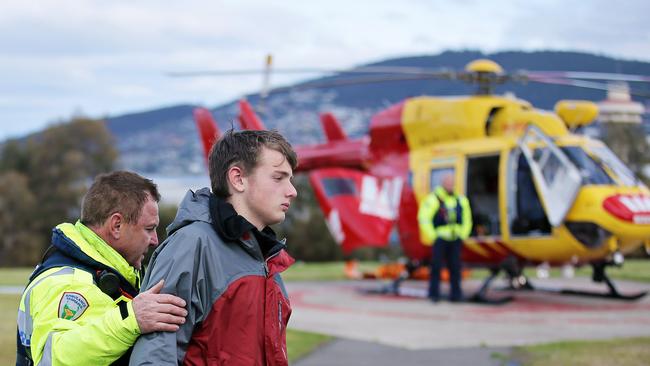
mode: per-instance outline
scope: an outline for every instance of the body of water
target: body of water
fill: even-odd
[[[172,176],[146,176],[147,178],[152,179],[157,186],[161,195],[161,203],[168,204],[178,205],[189,189],[195,191],[204,187],[210,187],[210,181],[208,175],[205,175]]]

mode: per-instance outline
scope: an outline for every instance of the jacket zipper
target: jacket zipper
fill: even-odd
[[[282,333],[283,324],[282,323],[282,303],[280,299],[278,302],[278,318],[280,334]]]
[[[264,268],[266,277],[270,276],[269,275],[269,268],[268,264],[269,260],[270,260],[278,255],[283,250],[281,249],[264,260]]]
[[[278,299],[278,326],[279,332],[278,337],[282,334],[283,325],[282,320],[282,301]],[[280,254],[283,249],[282,247],[281,249],[271,255],[264,260],[264,265],[265,275],[268,280],[269,270],[268,262],[275,257]],[[285,350],[280,344],[275,346],[281,350],[285,360],[289,359],[288,358]],[[267,284],[265,280],[265,295],[267,290]]]

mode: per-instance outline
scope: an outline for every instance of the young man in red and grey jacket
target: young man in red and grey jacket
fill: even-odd
[[[295,261],[287,254],[284,241],[279,241],[268,226],[282,222],[293,198],[298,194],[291,181],[298,159],[290,145],[279,133],[272,131],[235,131],[230,130],[212,148],[209,158],[209,170],[212,192],[206,188],[194,192],[189,191],[180,205],[175,220],[167,229],[169,236],[153,254],[142,288],[143,290],[164,279],[163,293],[174,294],[186,300],[188,313],[187,320],[176,333],[157,332],[138,338],[129,365],[288,365],[286,349],[286,327],[291,311],[287,294],[279,274]]]

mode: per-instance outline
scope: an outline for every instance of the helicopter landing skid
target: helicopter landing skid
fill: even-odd
[[[481,296],[477,293],[468,299],[467,302],[478,304],[495,305],[501,305],[509,303],[515,299],[514,296],[507,296],[496,298],[489,298],[485,296]]]
[[[592,279],[596,282],[605,282],[609,290],[609,293],[605,294],[605,297],[615,299],[632,301],[637,300],[643,297],[647,294],[647,291],[630,294],[621,294],[618,290],[613,282],[607,275],[605,271],[607,264],[605,263],[598,264],[593,264],[593,272]],[[591,296],[593,295],[585,294],[587,296]],[[564,291],[570,291],[569,289]]]
[[[492,281],[499,275],[500,269],[496,268],[490,269],[490,275],[484,282],[479,290],[475,294],[468,298],[468,301],[474,303],[481,304],[500,305],[508,303],[515,299],[513,296],[508,296],[497,298],[487,298],[487,291]]]
[[[405,287],[401,286],[402,282],[407,278],[405,276],[401,276],[387,284],[386,284],[377,288],[365,289],[360,289],[361,292],[367,294],[386,295],[402,297],[421,298],[427,298],[427,293],[426,289]]]
[[[557,294],[579,296],[603,298],[619,300],[632,301],[637,300],[647,295],[648,291],[643,291],[630,294],[624,294],[619,291],[613,281],[607,275],[605,271],[606,266],[611,265],[606,263],[593,264],[593,271],[592,280],[597,283],[604,282],[608,288],[608,292],[602,292],[585,290],[569,289],[557,289],[534,286],[532,284],[526,277],[517,277],[517,279],[524,278],[523,282],[514,281],[511,279],[511,285],[508,290],[529,291],[537,291]],[[515,283],[523,285],[521,286],[513,286]]]
[[[377,288],[367,289],[360,290],[365,294],[384,295],[402,297],[428,299],[428,290],[425,288],[414,288],[403,286],[401,286],[406,277],[402,276],[390,283]],[[492,305],[500,305],[508,303],[515,298],[512,296],[507,296],[498,298],[488,297],[486,295],[487,290],[491,281],[495,278],[498,273],[498,271],[486,279],[486,280],[481,288],[476,294],[461,301],[472,303]]]
[[[585,291],[569,289],[562,289],[558,293],[569,295],[579,296],[594,297],[612,299],[620,300],[631,301],[637,300],[647,295],[647,291],[630,294],[622,294],[618,292],[611,292],[604,293]],[[541,291],[546,291],[545,289]]]
[[[609,292],[601,292],[570,289],[561,289],[557,290],[542,288],[535,288],[535,290],[569,295],[613,299],[617,300],[632,301],[637,300],[647,295],[648,291],[643,291],[630,294],[624,294],[618,291],[615,285],[608,276],[604,275],[598,282],[605,282],[608,288]]]

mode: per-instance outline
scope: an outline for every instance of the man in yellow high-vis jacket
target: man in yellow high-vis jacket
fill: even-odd
[[[138,295],[142,261],[148,248],[159,244],[155,230],[159,222],[157,204],[160,196],[154,183],[134,173],[121,171],[98,176],[83,200],[81,219],[74,224],[64,223],[53,229],[52,245],[32,275],[19,304],[16,365],[95,365],[128,364],[129,351],[140,334],[156,331],[176,331],[186,316],[185,301],[169,294],[160,294],[161,282],[148,291]]]
[[[446,262],[450,277],[451,290],[449,296],[450,301],[462,301],[463,297],[461,286],[461,254],[462,242],[469,236],[472,226],[472,217],[469,203],[466,197],[454,192],[454,175],[450,173],[442,176],[442,184],[434,189],[420,204],[418,212],[418,219],[421,241],[427,245],[433,245],[429,289],[428,297],[436,303],[439,299],[439,291],[440,271],[443,258]]]

